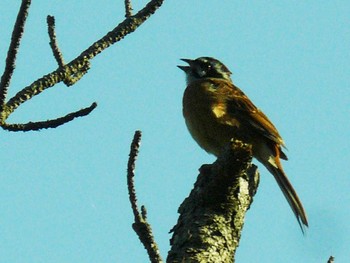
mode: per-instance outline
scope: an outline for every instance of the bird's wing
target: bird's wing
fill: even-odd
[[[280,145],[284,146],[284,143],[276,128],[264,113],[258,109],[244,93],[240,89],[230,82],[219,80],[212,79],[213,83],[217,88],[217,93],[223,93],[218,96],[225,99],[226,109],[228,114],[237,119],[241,122],[249,125],[256,131],[265,137]]]

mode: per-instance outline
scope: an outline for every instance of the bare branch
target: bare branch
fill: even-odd
[[[73,84],[83,76],[90,67],[90,60],[100,53],[105,49],[124,38],[127,35],[133,32],[155,12],[162,4],[164,0],[152,0],[141,10],[135,15],[127,18],[111,31],[102,38],[94,43],[80,55],[69,63],[46,75],[24,88],[13,97],[5,104],[4,104],[0,113],[0,126],[7,127],[6,120],[21,104],[31,99],[32,97],[37,95],[60,82],[69,80],[69,84]],[[0,97],[3,96],[3,101],[5,100],[6,92],[6,87],[3,93]],[[29,5],[30,1],[26,1],[22,0]]]
[[[125,0],[125,14],[126,12],[125,17],[127,18],[133,15],[132,14],[133,9],[131,3],[131,1],[129,0]]]
[[[55,20],[54,16],[47,15],[48,32],[50,40],[49,44],[53,52],[53,54],[59,66],[59,67],[63,67],[65,63],[64,62],[62,54],[58,46],[55,29]]]
[[[234,262],[235,251],[238,246],[244,222],[245,215],[251,204],[259,182],[259,176],[256,166],[251,164],[251,145],[245,144],[239,141],[234,141],[231,148],[218,158],[216,162],[210,165],[203,165],[200,170],[200,174],[190,194],[181,205],[179,209],[180,216],[176,225],[171,231],[173,235],[171,239],[171,247],[166,262]]]
[[[31,2],[30,0],[23,0],[20,8],[18,13],[14,28],[12,33],[11,42],[8,51],[6,61],[5,69],[0,82],[0,113],[3,109],[8,89],[15,67],[15,63],[20,41],[22,37],[24,31],[24,27],[28,14],[28,10],[30,6]]]
[[[91,113],[97,106],[96,102],[94,102],[91,106],[82,109],[68,114],[66,116],[51,120],[35,122],[29,122],[25,124],[3,124],[2,126],[5,130],[12,131],[34,131],[42,129],[55,128],[66,123],[71,121],[76,118],[79,117],[85,116]]]
[[[135,221],[132,226],[137,235],[147,251],[151,262],[158,263],[164,262],[161,258],[158,246],[155,241],[153,236],[151,227],[147,221],[147,212],[144,206],[141,207],[141,214],[138,209],[137,204],[137,198],[134,184],[135,168],[135,164],[137,156],[138,156],[141,138],[141,131],[136,131],[132,142],[129,156],[127,172],[127,182],[128,186],[129,198],[135,219]]]
[[[89,65],[89,61],[86,60],[85,64],[81,64],[76,67],[69,67],[71,68],[64,67],[65,71],[58,69],[52,73],[44,76],[36,81],[32,84],[15,95],[15,97],[11,98],[8,103],[4,107],[3,112],[1,112],[1,118],[2,122],[0,125],[4,126],[5,121],[12,112],[22,103],[28,100],[34,96],[41,93],[44,90],[55,85],[56,84],[73,75],[78,74],[82,71]]]
[[[129,198],[131,205],[135,218],[139,218],[140,214],[137,207],[137,200],[136,193],[134,185],[134,181],[135,173],[134,174],[135,168],[135,164],[137,156],[138,156],[141,138],[142,134],[141,131],[136,131],[134,135],[133,142],[132,140],[131,146],[128,163],[127,174],[127,182],[128,186]]]

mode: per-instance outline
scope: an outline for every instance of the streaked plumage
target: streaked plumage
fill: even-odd
[[[201,57],[195,60],[181,59],[189,64],[189,66],[177,66],[186,73],[187,81],[187,87],[184,93],[183,102],[183,114],[185,118],[186,124],[192,136],[201,147],[208,152],[218,156],[232,138],[240,139],[252,145],[253,152],[253,156],[259,161],[272,173],[293,211],[301,228],[308,225],[306,214],[302,205],[294,189],[283,170],[280,159],[288,160],[282,149],[284,143],[276,128],[263,112],[259,110],[241,90],[233,84],[230,77],[231,73],[225,65],[216,59],[209,57]]]

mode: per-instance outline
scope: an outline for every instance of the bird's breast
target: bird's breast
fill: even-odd
[[[183,99],[183,113],[187,127],[191,135],[194,139],[204,150],[217,156],[234,135],[234,127],[239,127],[239,122],[234,118],[230,117],[227,113],[226,101],[221,98],[216,90],[208,83],[202,83],[196,82],[188,86],[185,91]]]

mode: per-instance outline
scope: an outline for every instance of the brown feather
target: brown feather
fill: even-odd
[[[282,138],[279,134],[276,128],[273,124],[262,111],[258,109],[244,93],[237,87],[231,82],[223,80],[217,79],[208,79],[211,83],[213,85],[217,87],[217,97],[223,96],[227,107],[227,113],[231,116],[239,119],[249,125],[257,132],[280,145],[284,147],[284,143]]]

